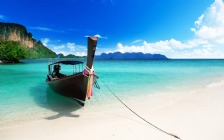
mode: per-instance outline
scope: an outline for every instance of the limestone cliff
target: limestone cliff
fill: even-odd
[[[56,53],[44,46],[41,41],[36,41],[33,37],[32,39],[32,34],[28,32],[24,26],[19,24],[13,23],[6,23],[0,22],[0,49],[2,49],[0,53],[0,59],[7,59],[7,60],[11,59],[12,55],[11,57],[10,51],[6,51],[8,49],[9,50],[11,49],[14,54],[15,52],[15,50],[18,54],[20,53],[16,51],[20,50],[15,47],[18,46],[23,50],[22,53],[27,54],[22,57],[23,58],[54,58],[57,56]],[[7,49],[5,49],[4,46],[7,46]],[[8,53],[8,54],[4,54],[3,51],[6,53]],[[12,47],[13,47],[14,44],[14,48],[9,48]],[[16,56],[16,54],[13,55]]]
[[[32,38],[32,34],[28,32],[27,31],[25,27],[19,24],[11,23],[6,23],[0,22],[0,39],[2,39],[4,41],[17,41],[21,43],[23,45],[30,48],[34,48],[35,44],[36,44],[36,40]]]

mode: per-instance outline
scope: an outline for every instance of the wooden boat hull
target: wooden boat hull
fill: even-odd
[[[55,92],[67,97],[74,99],[81,105],[84,106],[84,101],[85,103],[86,96],[88,77],[85,77],[82,72],[77,74],[73,75],[67,77],[54,80],[51,81],[47,79],[46,81],[48,84]]]
[[[86,97],[88,94],[88,98],[90,98],[92,90],[92,85],[90,85],[94,83],[94,81],[88,79],[90,76],[92,80],[93,72],[93,67],[92,69],[95,54],[98,37],[88,37],[88,42],[87,59],[85,71],[74,74],[69,76],[63,77],[61,79],[60,75],[58,78],[60,79],[56,79],[52,78],[53,76],[51,69],[51,66],[57,64],[66,64],[75,65],[80,63],[81,62],[73,61],[74,62],[68,61],[61,61],[51,64],[48,65],[48,77],[46,81],[51,88],[56,92],[67,97],[77,100],[80,105],[84,106]],[[88,73],[84,75],[83,72],[87,71],[86,72]],[[88,88],[88,93],[87,90],[87,86]],[[88,85],[89,83],[89,87]]]

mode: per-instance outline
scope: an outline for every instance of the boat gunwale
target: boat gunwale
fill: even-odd
[[[80,72],[78,73],[77,73],[70,75],[60,78],[59,78],[52,80],[48,80],[48,77],[46,81],[46,82],[51,83],[55,81],[63,80],[68,78],[75,77],[80,75],[84,75],[82,74],[84,73]],[[46,76],[51,75],[53,74],[49,74]]]

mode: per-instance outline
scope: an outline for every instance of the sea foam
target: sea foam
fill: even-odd
[[[207,87],[211,88],[215,87],[222,86],[224,85],[224,80],[218,82],[214,82],[207,85]]]

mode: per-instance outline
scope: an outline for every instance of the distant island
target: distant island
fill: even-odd
[[[86,58],[86,56],[78,56],[71,54],[69,54],[65,56],[65,55],[61,53],[57,54],[61,57],[59,58]]]
[[[105,54],[107,53],[102,53],[101,55],[95,56],[96,59],[117,60],[135,60],[133,59],[140,60],[163,60],[168,59],[165,55],[157,54],[151,54],[149,53],[145,54],[141,52],[135,53],[136,52],[128,53],[114,52],[116,53],[111,53]]]

